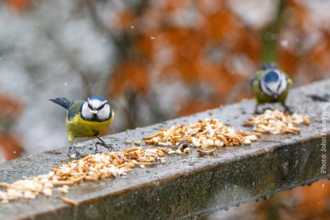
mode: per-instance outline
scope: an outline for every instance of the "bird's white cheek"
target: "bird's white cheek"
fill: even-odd
[[[287,81],[285,76],[283,74],[282,77],[282,82],[281,87],[280,87],[278,92],[279,92],[280,95],[282,93],[286,90],[287,86]]]
[[[108,119],[110,114],[110,109],[108,105],[106,106],[99,111],[97,115],[99,119],[104,120]]]
[[[267,88],[266,90],[266,87],[264,83],[265,82],[261,82],[261,89],[262,93],[268,95],[268,96],[272,96],[272,93],[269,92]]]
[[[93,117],[93,115],[90,111],[90,110],[87,105],[85,102],[82,108],[81,113],[84,118],[88,118],[89,119]]]

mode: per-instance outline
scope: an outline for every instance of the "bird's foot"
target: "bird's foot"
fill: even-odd
[[[264,113],[264,109],[260,106],[256,106],[255,108],[255,112],[253,113],[258,114],[263,114]]]
[[[285,110],[285,114],[287,112],[289,112],[289,114],[293,114],[294,112],[291,108],[285,105],[284,106]]]
[[[77,157],[80,158],[83,156],[75,149],[77,148],[73,145],[71,146],[70,147],[68,153],[69,156],[73,155],[71,153],[71,149],[72,149],[73,154],[75,154],[77,159]]]
[[[112,151],[114,151],[114,149],[111,144],[106,144],[103,140],[99,138],[100,142],[96,142],[95,145],[95,149],[96,147],[95,152],[96,154],[97,152],[97,145],[101,145],[106,148],[111,152]]]

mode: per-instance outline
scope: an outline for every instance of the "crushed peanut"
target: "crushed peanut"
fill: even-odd
[[[77,206],[79,205],[79,203],[71,199],[64,197],[60,197],[60,199],[67,203]]]
[[[64,185],[64,186],[60,188],[60,191],[65,194],[68,192],[69,187],[66,185]]]
[[[246,138],[252,141],[258,141],[258,136],[262,135],[260,133],[252,132],[239,132],[229,126],[225,126],[223,123],[216,119],[205,119],[193,124],[173,126],[169,129],[161,129],[162,131],[152,135],[143,138],[146,144],[156,144],[159,146],[168,146],[177,145],[184,140],[188,142],[191,146],[200,147],[203,149],[210,147],[216,147],[220,148],[223,146],[231,146],[241,145]],[[182,153],[181,149],[179,149],[175,152],[178,154]],[[169,154],[176,153],[171,151],[167,153]],[[185,153],[190,152],[187,149]]]
[[[244,126],[253,126],[253,130],[259,132],[268,132],[273,134],[286,133],[300,133],[301,129],[297,127],[299,123],[300,124],[309,125],[310,123],[310,116],[306,115],[307,116],[302,116],[295,113],[291,116],[287,114],[284,114],[277,109],[273,111],[269,110],[266,110],[264,114],[259,115],[255,115],[255,117],[251,119],[248,119],[244,121]],[[252,142],[253,140],[254,139],[248,136],[244,138],[249,138]]]
[[[134,144],[139,145],[141,145],[141,141],[139,140],[140,141],[135,141]]]
[[[183,152],[185,153],[189,153],[190,152],[190,148],[188,147],[189,148],[185,148]]]
[[[182,151],[178,149],[176,151],[177,154],[182,154]]]
[[[214,152],[215,152],[216,147],[215,149],[214,147],[212,150],[207,151],[199,150],[198,148],[197,152],[204,154],[210,154]]]
[[[251,144],[251,140],[246,138],[243,143],[245,144],[243,145],[250,145]]]

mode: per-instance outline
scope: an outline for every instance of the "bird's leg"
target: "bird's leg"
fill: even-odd
[[[282,104],[285,109],[285,112],[289,112],[289,114],[293,114],[294,112],[290,107],[284,104]]]
[[[260,105],[256,105],[255,110],[255,112],[253,113],[258,114],[263,114],[263,112],[264,112],[262,107]]]
[[[69,143],[70,145],[68,153],[70,156],[71,149],[73,149],[73,153],[77,155],[75,156],[81,157],[81,154],[77,151],[75,146],[73,142],[71,140]]]
[[[100,142],[96,142],[95,145],[96,148],[95,153],[97,150],[97,146],[98,144],[103,146],[109,150],[109,151],[113,151],[114,149],[110,144],[106,144],[99,136],[95,136],[100,140]]]

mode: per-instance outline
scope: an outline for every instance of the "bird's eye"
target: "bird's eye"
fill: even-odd
[[[88,103],[88,107],[91,109],[93,109],[91,105],[89,104],[91,103]]]
[[[96,109],[99,110],[100,110],[104,107],[105,103],[98,108]]]

